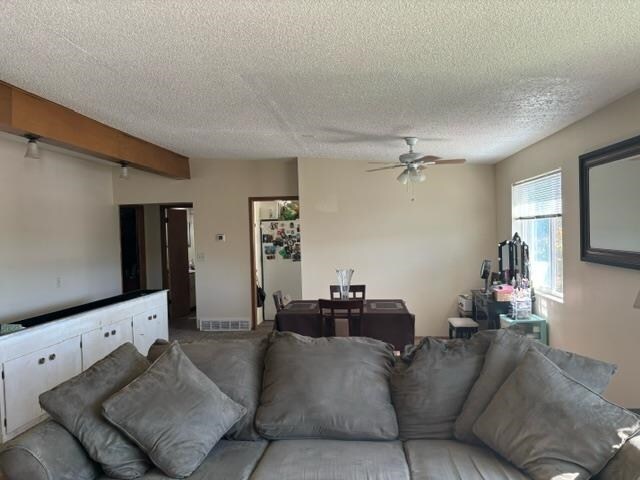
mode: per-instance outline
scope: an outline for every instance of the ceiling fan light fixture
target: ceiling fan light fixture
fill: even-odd
[[[426,177],[422,174],[415,168],[410,168],[408,173],[409,179],[412,183],[418,183],[423,181]]]
[[[408,169],[406,169],[397,177],[397,181],[404,185],[406,185],[410,180],[410,174]]]

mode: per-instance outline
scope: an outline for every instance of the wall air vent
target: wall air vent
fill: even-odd
[[[200,320],[200,331],[247,331],[251,330],[251,324],[250,320],[242,319],[211,320]]]

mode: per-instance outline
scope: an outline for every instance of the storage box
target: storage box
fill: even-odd
[[[494,297],[496,301],[502,302],[506,302],[511,301],[512,296],[512,292],[504,292],[499,290],[495,290],[494,293]]]
[[[472,296],[469,294],[462,294],[458,295],[458,309],[461,311],[467,312],[471,312],[473,310],[472,301]]]

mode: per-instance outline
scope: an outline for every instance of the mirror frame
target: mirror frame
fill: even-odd
[[[640,136],[631,138],[579,156],[580,218],[581,254],[582,261],[634,269],[640,269],[640,251],[630,251],[596,248],[592,247],[590,243],[590,216],[589,193],[589,177],[590,169],[597,166],[625,159],[640,154]]]

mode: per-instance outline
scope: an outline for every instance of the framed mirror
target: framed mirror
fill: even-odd
[[[580,205],[581,227],[581,260],[627,268],[640,269],[640,136],[629,139],[580,156]]]

